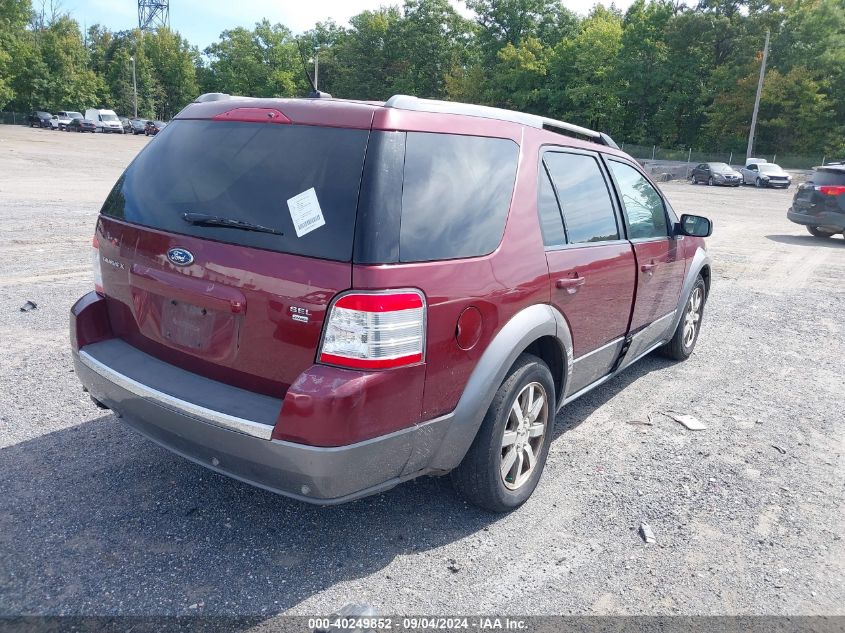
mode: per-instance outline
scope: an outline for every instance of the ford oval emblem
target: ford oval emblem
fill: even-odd
[[[168,259],[173,263],[179,266],[186,266],[192,264],[194,261],[194,257],[192,253],[186,249],[177,247],[170,249],[167,253]]]

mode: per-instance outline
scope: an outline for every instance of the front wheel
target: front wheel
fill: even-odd
[[[835,232],[821,227],[815,226],[806,226],[807,230],[815,237],[820,238],[829,238],[835,235]]]
[[[700,329],[706,297],[706,284],[700,274],[696,280],[685,305],[681,319],[671,340],[660,349],[661,353],[670,358],[681,361],[687,359],[692,353],[696,344]]]
[[[758,178],[756,178],[755,185],[759,188],[763,188],[764,186],[762,179]]]
[[[471,503],[492,512],[506,512],[517,508],[528,499],[536,487],[545,464],[551,440],[555,410],[555,388],[550,370],[542,360],[533,355],[522,354],[514,364],[505,380],[499,388],[486,414],[472,445],[460,465],[451,474],[456,489]]]
[[[713,186],[714,184],[714,180],[712,176],[708,178],[708,183],[707,181],[708,186]]]

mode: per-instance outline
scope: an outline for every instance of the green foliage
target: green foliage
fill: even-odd
[[[636,0],[625,14],[598,3],[586,17],[575,16],[557,0],[465,0],[474,15],[470,21],[456,12],[450,0],[410,0],[357,14],[345,27],[328,20],[297,36],[283,25],[262,20],[250,28],[230,28],[201,53],[177,33],[166,29],[144,34],[138,31],[113,32],[96,24],[83,35],[70,15],[34,13],[29,0],[0,0],[0,108],[84,109],[98,104],[131,115],[137,102],[139,116],[169,118],[201,92],[217,91],[254,96],[304,96],[318,55],[320,89],[341,98],[383,99],[398,93],[479,103],[548,115],[604,130],[626,143],[742,151],[746,143],[766,30],[772,32],[769,65],[760,109],[756,148],[762,153],[845,153],[845,3],[840,0]]]
[[[207,48],[205,54],[209,61],[206,72],[203,76],[203,90],[213,92],[228,92],[234,94],[263,97],[293,96],[303,91],[305,82],[296,41],[289,30],[280,24],[271,25],[267,19],[258,22],[252,30],[239,27],[221,33],[220,40]]]

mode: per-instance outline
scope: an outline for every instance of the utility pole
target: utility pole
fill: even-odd
[[[136,71],[136,67],[135,60],[134,56],[131,56],[130,59],[132,63],[133,88],[134,98],[134,117],[136,120],[138,116],[137,99],[137,92]]]
[[[760,73],[756,95],[748,141],[746,156],[746,160],[752,157],[753,147],[759,108],[764,81],[767,59],[770,34],[767,29],[766,35]]]
[[[315,92],[319,90],[318,86],[319,74],[319,52],[320,48],[318,45],[315,49],[314,64],[315,64],[314,75],[314,86]]]

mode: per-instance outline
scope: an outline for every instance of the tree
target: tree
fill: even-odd
[[[556,115],[586,126],[614,133],[621,125],[619,78],[615,71],[622,46],[623,22],[618,13],[597,5],[590,14],[580,25],[578,34],[574,38],[562,40],[556,48],[550,66],[552,84],[551,95]]]
[[[14,62],[15,53],[19,53],[19,47],[23,45],[20,40],[26,25],[31,18],[31,5],[29,0],[3,0],[0,4],[0,109],[15,97],[15,92],[12,85],[13,71],[16,70]]]
[[[666,2],[657,1],[646,4],[644,0],[636,0],[625,15],[618,61],[615,67],[616,78],[615,82],[619,89],[619,98],[622,111],[622,137],[633,143],[656,143],[654,118],[661,109],[666,97],[661,88],[671,79],[667,76],[668,48],[665,39],[666,28],[673,15],[674,7]]]
[[[154,96],[156,113],[159,117],[167,119],[174,115],[199,94],[199,88],[196,77],[196,64],[199,53],[178,33],[165,28],[160,28],[152,33],[145,33],[141,41],[144,56],[148,59],[156,80]],[[121,66],[126,62],[121,61]]]
[[[204,76],[205,90],[260,97],[293,96],[304,93],[306,84],[297,42],[288,29],[280,24],[272,25],[265,19],[255,25],[253,31],[240,27],[222,32],[220,41],[206,48],[205,53],[209,60],[208,73]]]
[[[550,111],[549,100],[549,91],[547,79],[549,59],[553,52],[535,37],[528,37],[517,47],[509,43],[499,52],[498,61],[492,72],[490,87],[490,97],[492,102],[502,107],[541,114],[546,114]]]
[[[333,48],[338,65],[337,78],[329,90],[333,95],[348,98],[371,99],[385,99],[396,93],[395,86],[397,77],[405,70],[409,62],[401,56],[402,45],[399,24],[402,17],[398,7],[384,7],[374,11],[365,11],[350,18],[351,28]]]
[[[573,34],[577,27],[577,19],[574,14],[563,7],[559,0],[466,0],[466,6],[476,14],[476,20],[480,27],[478,34],[479,43],[488,61],[494,61],[499,50],[510,44],[517,48],[525,38],[532,37],[549,46],[554,46],[560,40]]]

